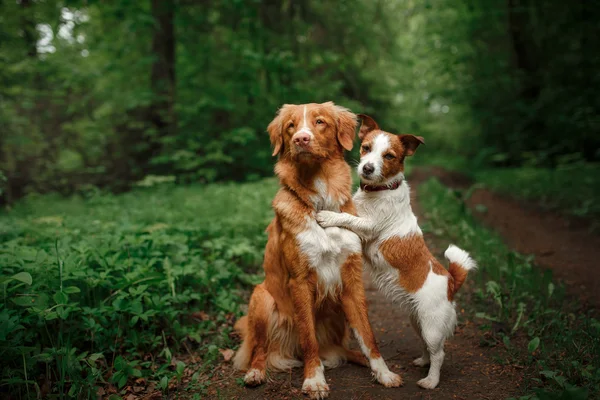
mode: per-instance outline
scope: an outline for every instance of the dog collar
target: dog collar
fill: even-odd
[[[402,183],[403,180],[399,180],[390,185],[375,186],[361,183],[360,186],[361,190],[368,192],[373,192],[387,190],[394,190],[398,188],[399,188]]]

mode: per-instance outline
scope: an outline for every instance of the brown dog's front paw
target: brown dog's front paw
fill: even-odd
[[[307,394],[312,399],[318,400],[327,398],[329,395],[329,387],[325,381],[325,379],[320,377],[305,379],[302,388],[303,393]]]
[[[265,382],[266,376],[265,371],[254,368],[249,370],[246,374],[244,378],[244,383],[248,386],[257,386]]]
[[[394,373],[388,370],[384,372],[380,372],[376,374],[376,378],[379,383],[386,387],[398,387],[403,385],[403,381],[400,375]]]

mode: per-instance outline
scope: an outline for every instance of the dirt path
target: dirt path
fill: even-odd
[[[542,211],[534,205],[509,198],[486,189],[475,189],[467,202],[476,217],[486,226],[498,232],[509,246],[520,253],[534,255],[536,265],[552,270],[554,275],[564,282],[571,293],[588,305],[600,311],[600,261],[600,236],[590,234],[588,224],[584,221],[565,217],[553,212]],[[470,186],[471,182],[463,176],[437,167],[417,170],[419,175],[428,176],[435,176],[448,187],[463,189]]]
[[[461,302],[469,297],[465,294],[473,289],[468,283],[461,289],[462,295],[458,300],[459,324],[455,336],[446,343],[446,358],[443,366],[440,385],[435,390],[425,390],[418,387],[415,382],[427,375],[427,369],[413,366],[411,361],[420,355],[418,340],[410,325],[407,315],[389,301],[376,289],[365,274],[370,318],[383,355],[392,370],[401,373],[405,383],[402,388],[387,389],[373,381],[367,368],[351,365],[346,365],[326,372],[327,381],[331,389],[330,400],[404,399],[477,399],[498,400],[517,395],[520,391],[521,376],[515,369],[494,363],[499,350],[480,346],[482,334],[474,323],[461,312]],[[244,375],[233,370],[230,364],[223,364],[215,373],[207,398],[213,399],[302,399],[302,370],[297,369],[288,374],[275,374],[267,384],[253,389],[242,387],[235,381]],[[440,259],[448,243],[432,237],[426,237],[431,249]],[[413,188],[413,196],[417,191],[417,185],[427,176],[417,172],[410,181]],[[418,202],[413,200],[416,211],[419,215]]]

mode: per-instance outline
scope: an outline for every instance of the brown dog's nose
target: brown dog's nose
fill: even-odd
[[[294,135],[292,139],[294,144],[300,146],[304,147],[308,145],[310,142],[311,138],[309,134],[305,132],[299,132]]]

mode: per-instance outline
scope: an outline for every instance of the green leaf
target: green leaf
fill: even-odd
[[[93,362],[97,361],[99,359],[104,357],[102,353],[94,353],[90,355],[88,359]]]
[[[165,376],[163,376],[160,381],[160,386],[163,391],[167,389],[168,385],[168,378]]]
[[[540,341],[539,337],[535,337],[529,342],[528,347],[529,352],[532,353],[539,347]]]
[[[32,283],[32,276],[27,272],[19,272],[11,277],[12,279],[17,280],[24,283],[28,285],[31,285]]]
[[[19,296],[12,299],[11,300],[13,303],[19,306],[28,307],[33,306],[35,300],[33,296]]]
[[[50,312],[45,316],[45,320],[53,320],[57,318],[58,318],[58,316],[57,312],[56,312],[52,311],[54,312]]]
[[[54,294],[53,298],[57,304],[67,304],[68,300],[68,298],[67,294],[61,291],[59,291]]]
[[[64,293],[69,294],[80,293],[81,291],[78,287],[74,286],[70,286],[63,289],[63,291]]]

